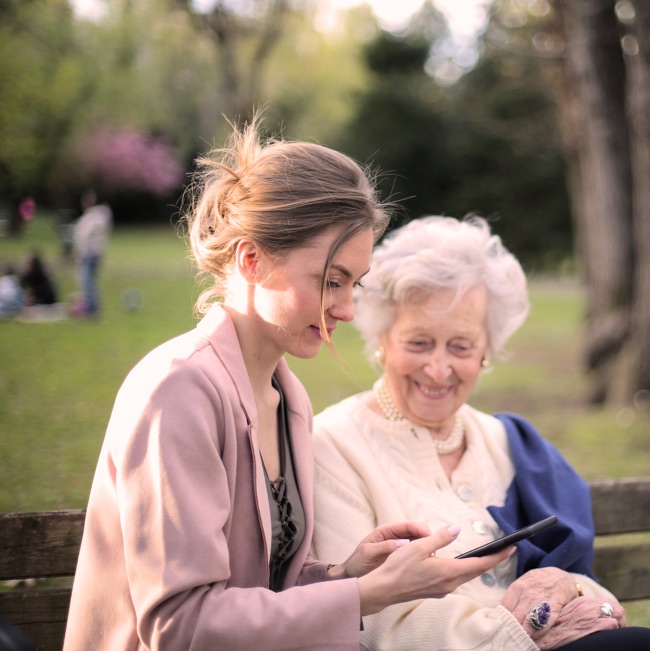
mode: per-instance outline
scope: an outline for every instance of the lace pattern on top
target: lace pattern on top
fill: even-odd
[[[291,557],[299,545],[304,535],[304,514],[295,482],[293,463],[288,436],[288,425],[284,395],[278,381],[274,375],[273,384],[280,394],[280,402],[278,408],[278,424],[280,463],[280,476],[275,480],[271,482],[265,469],[265,475],[272,512],[273,528],[273,537],[270,564],[270,589],[277,591],[281,589],[287,567]]]

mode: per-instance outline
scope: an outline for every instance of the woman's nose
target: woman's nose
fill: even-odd
[[[354,307],[352,297],[351,295],[343,300],[335,301],[330,307],[328,311],[331,317],[344,322],[349,322],[353,320],[354,316]]]
[[[447,356],[441,353],[433,353],[429,358],[424,368],[425,371],[430,378],[435,381],[441,383],[448,379],[451,374],[452,370]]]

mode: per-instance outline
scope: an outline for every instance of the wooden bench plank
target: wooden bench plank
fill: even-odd
[[[640,543],[597,548],[593,565],[593,570],[600,583],[607,588],[622,601],[630,601],[650,598],[650,543]]]
[[[0,593],[0,613],[23,633],[33,644],[38,651],[59,651],[62,647],[70,601],[70,589],[49,589],[45,590],[29,590],[4,593]]]
[[[19,579],[29,577],[46,577],[74,575],[83,531],[85,510],[67,510],[62,511],[22,513],[4,513],[0,515],[0,580]]]
[[[20,627],[37,623],[65,621],[69,609],[71,589],[66,587],[59,589],[50,589],[22,590],[10,592],[0,593],[0,612],[16,625]]]
[[[595,528],[597,535],[604,535],[633,532],[650,531],[650,476],[641,478],[630,478],[619,480],[595,481],[590,484]]]

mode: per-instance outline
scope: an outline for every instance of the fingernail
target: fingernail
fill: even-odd
[[[450,536],[456,537],[460,532],[462,528],[458,525],[450,525],[447,530]]]
[[[403,546],[409,543],[411,541],[408,539],[400,539],[396,540],[396,545],[398,548]]]

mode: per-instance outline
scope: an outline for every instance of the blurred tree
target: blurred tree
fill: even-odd
[[[376,19],[369,5],[361,5],[343,13],[335,25],[318,23],[318,11],[294,12],[288,16],[285,26],[285,37],[280,40],[270,59],[263,96],[266,104],[265,121],[270,125],[281,125],[285,137],[303,139],[329,144],[340,141],[346,131],[345,127],[355,112],[354,96],[367,86],[369,74],[361,55],[364,45],[377,35],[379,28]]]
[[[560,146],[551,99],[545,93],[543,72],[537,54],[531,46],[532,27],[519,22],[511,24],[495,15],[481,41],[482,55],[476,67],[456,82],[456,75],[445,75],[448,49],[437,45],[448,40],[448,30],[440,13],[427,2],[404,34],[381,33],[365,48],[365,59],[372,76],[368,88],[359,95],[357,112],[339,146],[361,160],[373,160],[386,175],[381,184],[384,195],[398,199],[404,210],[398,222],[425,214],[450,214],[461,217],[469,213],[480,213],[493,220],[493,228],[528,267],[555,267],[572,254],[571,224]]]
[[[441,198],[446,196],[451,182],[448,166],[446,124],[443,103],[444,92],[424,70],[432,43],[427,36],[447,33],[447,27],[441,14],[427,4],[426,13],[412,19],[417,28],[400,35],[381,30],[364,48],[364,58],[371,75],[367,88],[358,93],[355,101],[356,111],[337,146],[361,161],[380,169],[379,188],[384,198],[395,202],[400,206],[395,227],[412,217],[442,209]]]
[[[84,186],[96,188],[104,199],[109,199],[113,211],[122,221],[143,223],[149,221],[169,221],[177,216],[176,203],[179,190],[184,180],[185,167],[176,160],[177,154],[163,136],[149,136],[133,129],[125,128],[118,129],[103,127],[88,134],[80,140],[79,159],[83,173]]]
[[[96,188],[103,196],[126,193],[143,193],[164,199],[181,186],[184,170],[174,157],[174,153],[163,138],[148,137],[134,130],[125,129],[117,130],[104,127],[87,135],[81,142],[79,160],[83,163],[84,185]]]
[[[253,107],[261,102],[264,73],[270,56],[282,36],[286,18],[292,8],[291,0],[250,0],[245,3],[238,3],[231,0],[214,0],[207,12],[197,12],[195,3],[191,0],[169,0],[193,16],[196,22],[214,41],[218,55],[219,86],[224,115],[232,120],[249,115]],[[298,7],[299,1],[294,0],[293,4]]]
[[[71,208],[90,175],[78,153],[88,144],[87,135],[104,129],[135,132],[149,138],[164,139],[173,152],[172,156],[189,170],[196,154],[222,142],[228,128],[223,116],[235,111],[232,97],[218,81],[223,71],[219,46],[207,23],[209,17],[196,14],[193,5],[175,0],[114,0],[105,3],[106,12],[100,17],[82,18],[72,13],[66,0],[16,0],[0,4],[3,19],[0,33],[0,57],[0,90],[3,107],[0,117],[0,200],[31,194],[42,204]],[[358,58],[359,42],[377,27],[367,7],[350,12],[356,16],[336,32],[316,28],[316,1],[302,0],[272,7],[272,3],[220,3],[220,9],[232,18],[232,42],[225,46],[237,63],[238,104],[250,103],[241,112],[243,118],[255,105],[266,106],[266,122],[270,131],[313,140],[331,140],[351,112],[350,93],[364,85],[367,73]],[[120,202],[126,205],[128,188],[123,188]],[[118,208],[114,213],[118,221],[127,213]],[[129,210],[129,214],[146,216],[146,212]],[[282,10],[281,31],[276,12]],[[252,8],[264,9],[258,16]]]
[[[506,245],[530,268],[556,268],[573,255],[572,227],[559,131],[556,124],[553,99],[547,90],[542,58],[532,45],[539,18],[533,15],[524,20],[497,2],[480,40],[481,55],[476,66],[449,89],[453,109],[450,154],[455,177],[453,186],[446,198],[445,208],[457,217],[469,213],[480,213],[492,220],[494,230],[502,236]]]
[[[75,205],[80,192],[100,166],[87,169],[81,151],[88,152],[88,134],[106,129],[134,131],[156,141],[163,138],[185,168],[214,132],[214,116],[211,109],[215,66],[211,41],[197,34],[186,13],[178,9],[172,11],[165,0],[148,0],[137,3],[125,0],[107,5],[108,13],[100,21],[80,20],[73,15],[66,0],[29,0],[0,7],[7,17],[0,27],[7,30],[8,39],[0,41],[0,63],[8,82],[0,87],[4,110],[0,118],[0,163],[4,178],[0,194],[16,203],[25,192],[37,196],[40,203],[69,208]],[[129,192],[142,205],[142,196],[150,197],[146,209],[155,215],[161,198],[145,184],[137,193],[129,186],[118,189],[113,182],[106,188],[126,205]],[[181,176],[171,194],[177,197],[183,182]],[[147,212],[128,211],[138,217],[147,216]],[[166,162],[160,160],[149,166],[158,168]],[[117,220],[124,213],[119,209],[115,211]]]
[[[164,136],[179,154],[182,160],[191,159],[197,148],[206,146],[202,139],[212,136],[212,126],[203,115],[203,106],[211,102],[212,79],[215,73],[211,43],[197,35],[187,15],[179,10],[171,11],[167,3],[160,0],[142,0],[136,4],[128,0],[110,5],[112,11],[100,22],[78,21],[77,36],[84,54],[87,75],[93,80],[92,93],[78,109],[74,132],[64,156],[75,155],[79,145],[76,140],[105,125],[109,127],[121,127]],[[71,166],[67,160],[63,160],[62,176],[69,174]],[[57,177],[57,185],[64,180]]]
[[[623,38],[624,50],[627,56],[629,81],[627,97],[632,148],[631,153],[633,193],[632,208],[636,266],[634,278],[634,289],[630,337],[626,347],[626,358],[629,371],[625,389],[628,399],[631,395],[640,407],[647,406],[650,395],[650,185],[650,82],[650,2],[637,0],[632,4],[633,14],[629,31]],[[621,2],[619,16],[624,22],[627,18],[624,12],[630,8]]]
[[[576,229],[576,241],[586,282],[588,307],[584,353],[592,378],[590,401],[595,402],[631,400],[636,396],[645,396],[650,389],[650,194],[647,184],[650,173],[650,46],[648,39],[650,24],[650,5],[643,0],[552,0],[554,13],[546,34],[547,42],[562,53],[553,66],[554,84],[568,170],[568,180]]]
[[[44,198],[43,183],[53,159],[63,146],[74,120],[75,106],[87,92],[82,60],[76,48],[71,10],[66,0],[13,0],[0,4],[0,135],[0,194],[10,205],[10,232],[16,234],[20,232],[21,222],[17,207],[22,197],[28,194],[37,197],[39,203]]]

